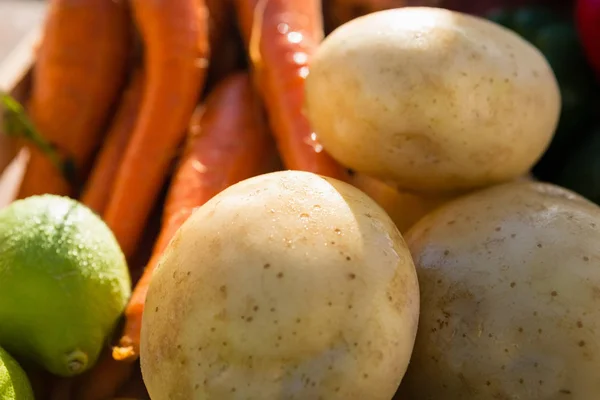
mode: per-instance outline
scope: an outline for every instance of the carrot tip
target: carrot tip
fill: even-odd
[[[131,361],[131,362],[135,361],[138,357],[137,353],[132,346],[122,347],[118,346],[113,347],[112,355],[115,360],[120,361]]]

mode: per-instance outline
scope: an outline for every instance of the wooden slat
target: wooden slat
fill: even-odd
[[[35,49],[40,37],[42,27],[38,26],[28,33],[24,38],[0,65],[0,91],[7,92],[23,103],[26,99],[31,83],[31,72],[35,59]],[[15,197],[26,167],[29,154],[26,149],[19,150],[15,140],[5,135],[2,131],[2,110],[0,110],[0,208],[10,203]]]

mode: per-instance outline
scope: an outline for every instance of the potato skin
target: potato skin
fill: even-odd
[[[447,195],[426,195],[399,191],[387,184],[370,177],[363,174],[355,174],[352,179],[351,183],[376,201],[387,213],[394,222],[401,233],[404,234],[421,218],[442,204],[458,196],[457,194]]]
[[[419,305],[416,272],[404,240],[386,213],[369,198],[351,185],[306,172],[286,171],[264,175],[241,182],[227,189],[197,210],[176,235],[154,275],[148,294],[142,328],[141,363],[144,380],[153,400],[227,399],[300,399],[388,400],[393,396],[407,367],[416,334]]]
[[[417,267],[421,293],[421,317],[413,357],[400,391],[406,398],[455,400],[524,399],[549,400],[562,399],[595,400],[600,392],[600,356],[600,208],[571,192],[549,184],[521,181],[486,189],[446,204],[419,221],[405,236]]]
[[[396,182],[401,189],[431,192],[466,190],[511,180],[529,171],[548,146],[557,124],[560,110],[560,94],[554,74],[544,57],[537,49],[509,30],[481,18],[442,9],[422,7],[407,7],[373,13],[353,20],[334,31],[326,38],[312,59],[310,72],[306,81],[306,112],[324,148],[338,161],[352,169],[384,180]]]

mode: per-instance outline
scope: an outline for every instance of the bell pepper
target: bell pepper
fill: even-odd
[[[587,57],[590,63],[594,68],[598,77],[600,78],[600,0],[577,0],[575,10],[577,28]]]
[[[542,6],[526,6],[512,10],[495,10],[486,16],[490,19],[512,30],[537,47],[547,60],[553,71],[560,88],[562,103],[560,119],[552,143],[542,158],[532,170],[537,178],[552,182],[566,160],[568,151],[580,141],[591,125],[598,111],[596,101],[600,90],[596,85],[594,74],[587,60],[574,22],[569,18]]]

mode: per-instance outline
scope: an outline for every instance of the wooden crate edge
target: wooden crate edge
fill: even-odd
[[[24,102],[28,95],[31,82],[31,73],[35,60],[36,48],[42,33],[42,26],[37,26],[26,35],[0,65],[0,90],[10,94],[19,101]],[[28,160],[28,153],[26,149],[20,150],[14,139],[7,136],[2,132],[0,123],[0,208],[5,206],[14,200]],[[2,117],[0,112],[0,122]]]

